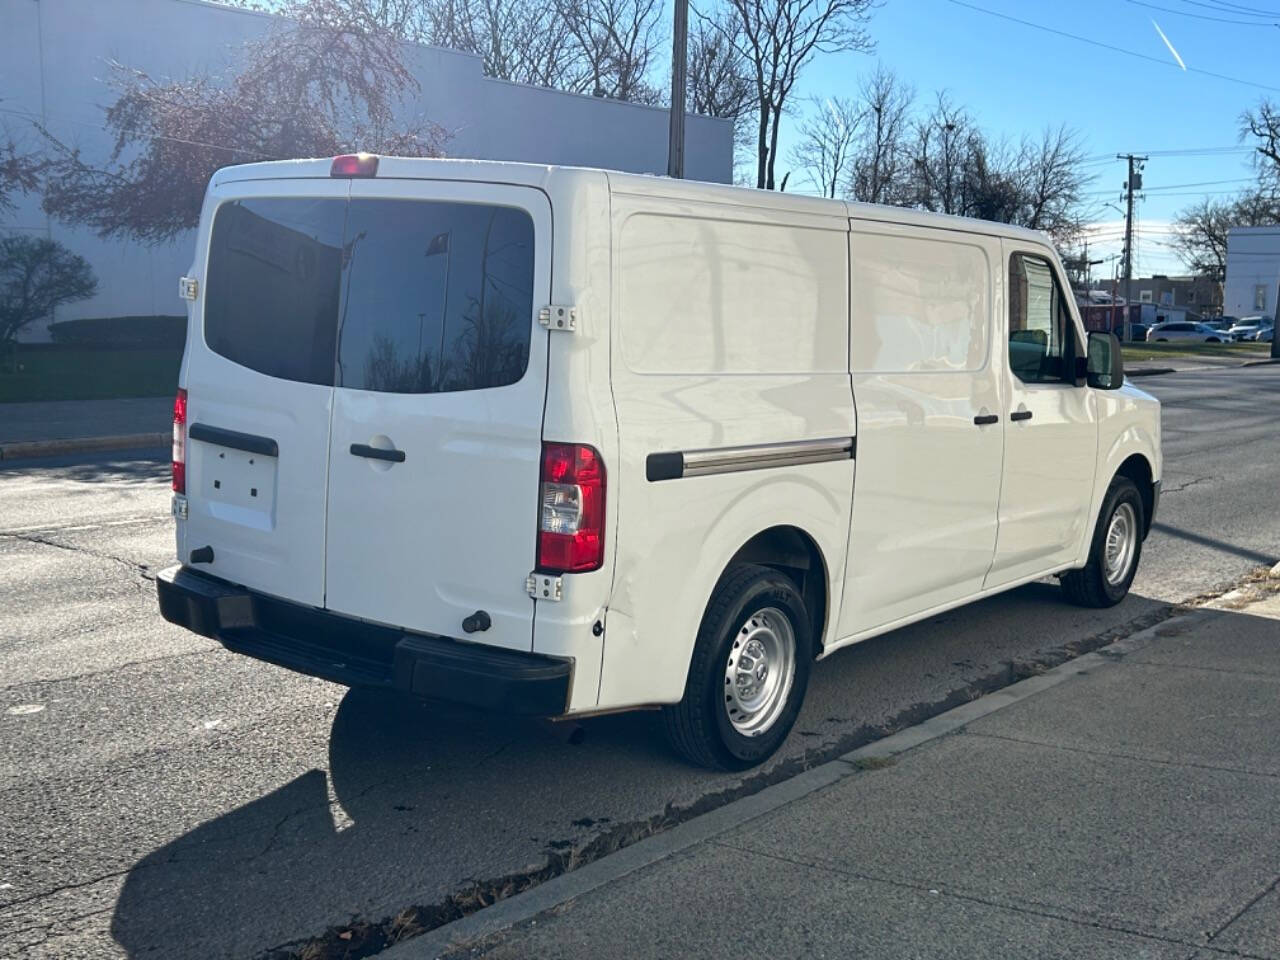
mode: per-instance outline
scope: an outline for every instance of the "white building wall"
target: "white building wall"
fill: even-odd
[[[33,147],[41,145],[31,121],[41,122],[62,142],[79,147],[87,159],[104,159],[113,144],[103,127],[103,109],[116,99],[108,80],[113,60],[163,81],[204,73],[223,76],[236,68],[238,51],[246,41],[264,35],[274,18],[194,0],[0,0],[0,130]],[[593,166],[642,173],[665,173],[668,123],[667,110],[516,84],[484,77],[480,57],[446,49],[410,46],[405,58],[421,87],[404,109],[443,127],[450,137],[444,148],[447,156]],[[97,297],[59,309],[55,319],[127,315],[182,314],[183,307],[176,294],[176,280],[190,265],[192,236],[153,246],[99,237],[90,229],[67,226],[44,216],[37,197],[19,197],[17,209],[0,220],[0,232],[22,231],[51,237],[89,260],[99,281]],[[733,139],[731,121],[690,116],[687,123],[686,174],[690,179],[729,183],[732,179]],[[28,332],[28,339],[47,339],[44,329]]]
[[[1238,227],[1229,229],[1223,314],[1238,317],[1261,314],[1273,317],[1277,316],[1277,296],[1280,291],[1280,226],[1267,227]]]

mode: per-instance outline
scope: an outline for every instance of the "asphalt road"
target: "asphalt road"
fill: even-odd
[[[144,459],[104,459],[85,464],[27,463],[0,472],[0,957],[256,957],[359,919],[377,921],[544,865],[593,853],[897,726],[916,721],[1158,613],[1167,603],[1218,589],[1280,554],[1280,366],[1180,374],[1141,382],[1164,401],[1165,491],[1156,531],[1148,541],[1132,597],[1113,611],[1086,611],[1064,604],[1052,583],[1034,584],[841,652],[816,668],[804,712],[779,759],[747,780],[690,769],[669,755],[651,714],[589,720],[578,743],[561,727],[389,702],[233,655],[158,618],[151,578],[173,555],[166,464]]]

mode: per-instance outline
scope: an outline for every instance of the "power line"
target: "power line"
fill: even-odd
[[[947,2],[973,11],[1083,43],[1154,63],[1183,72],[1182,68],[1169,59],[1149,55],[1071,33],[975,5],[964,0],[947,0]],[[1185,71],[1237,84],[1274,92],[1280,92],[1280,87],[1262,84],[1194,67],[1187,67]]]
[[[1273,10],[1245,6],[1221,0],[1212,0],[1208,3],[1197,0],[1180,0],[1186,4],[1213,10],[1225,10],[1236,11],[1259,16],[1275,16],[1280,14]]]
[[[1247,20],[1218,17],[1186,11],[1179,10],[1139,0],[1127,0],[1129,3],[1154,10],[1165,12],[1180,16],[1215,22],[1240,25],[1259,26],[1268,25],[1265,20]],[[1277,18],[1280,18],[1280,14],[1276,14]],[[1273,22],[1271,25],[1280,25]]]

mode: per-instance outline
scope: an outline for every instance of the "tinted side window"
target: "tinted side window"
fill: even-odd
[[[206,285],[205,338],[209,348],[234,362],[273,377],[318,384],[332,385],[335,329],[342,269],[342,240],[346,201],[339,199],[266,198],[241,200],[222,205],[217,212],[211,235]]]
[[[1012,371],[1021,380],[1029,383],[1074,382],[1074,337],[1070,313],[1049,262],[1041,258],[1015,253],[1010,260],[1009,319],[1009,358]]]
[[[533,320],[534,231],[530,216],[514,208],[428,201],[353,199],[348,212],[346,284],[340,309],[338,361],[338,386],[409,394],[497,387],[517,382],[526,371]]]

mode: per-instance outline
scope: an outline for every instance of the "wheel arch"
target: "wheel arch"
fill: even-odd
[[[785,574],[795,581],[808,612],[815,657],[821,653],[825,631],[830,619],[829,566],[816,540],[801,528],[788,524],[779,524],[760,531],[744,543],[729,559],[717,580],[717,586],[737,564],[752,563],[769,567]]]
[[[1123,476],[1131,480],[1137,488],[1142,499],[1144,520],[1143,538],[1148,535],[1152,524],[1155,504],[1155,494],[1152,465],[1147,457],[1141,453],[1133,453],[1121,462],[1108,482],[1108,487],[1116,477]]]

